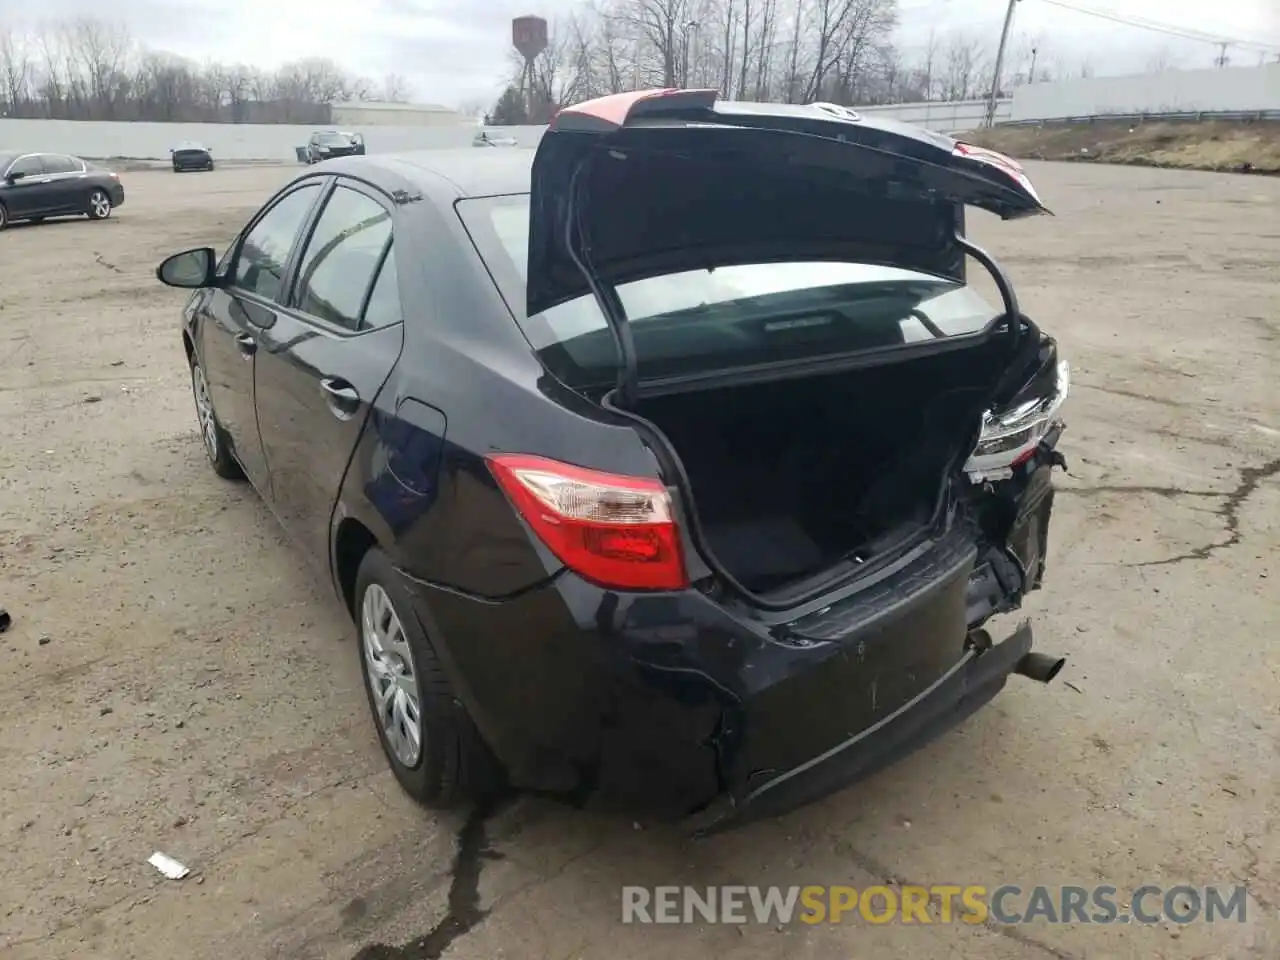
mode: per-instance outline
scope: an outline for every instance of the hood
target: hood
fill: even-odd
[[[1047,212],[1019,164],[1005,156],[900,122],[862,117],[849,108],[825,104],[800,105],[718,102],[716,90],[658,90],[605,97],[561,110],[541,139],[532,165],[527,310],[531,315],[593,291],[579,260],[585,260],[593,277],[616,284],[672,272],[754,262],[825,259],[884,264],[964,281],[965,252],[954,238],[963,234],[965,206],[976,206],[1006,219]]]

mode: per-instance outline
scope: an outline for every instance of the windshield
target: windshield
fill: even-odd
[[[348,137],[339,133],[325,133],[319,135],[318,139],[321,144],[326,145],[345,145],[350,142]]]
[[[685,271],[618,285],[618,293],[632,326],[639,375],[643,378],[712,371],[780,360],[824,356],[981,332],[998,313],[972,288],[932,275],[876,264],[821,261],[739,264]],[[617,356],[612,335],[593,297],[582,297],[528,318],[524,314],[529,218],[528,195],[460,200],[459,213],[533,348],[557,377],[576,387],[608,382],[615,376]]]

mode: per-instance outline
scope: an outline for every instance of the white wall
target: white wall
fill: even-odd
[[[1280,110],[1280,62],[1257,67],[1172,71],[1123,77],[1105,77],[1024,85],[1013,91],[1012,120],[1035,120],[1093,116],[1111,113],[1134,113]]]
[[[168,159],[169,147],[183,140],[194,140],[212,148],[216,160],[294,160],[294,147],[304,144],[314,127],[297,125],[200,124],[136,122],[124,123],[84,121],[0,119],[0,148],[61,152],[92,158]],[[469,146],[479,128],[473,125],[437,126],[369,125],[352,125],[364,134],[368,152],[379,153]],[[503,134],[513,136],[522,144],[535,145],[543,132],[541,127],[504,128]]]
[[[169,147],[183,140],[194,140],[212,148],[216,160],[294,160],[294,148],[305,143],[314,126],[295,125],[243,124],[204,124],[0,119],[0,147],[11,149],[63,152],[91,158],[167,159]],[[471,124],[439,125],[431,124],[411,125],[359,122],[350,116],[325,126],[362,131],[369,153],[469,146],[480,128]],[[980,127],[986,106],[984,101],[961,101],[952,103],[921,103],[855,108],[870,116],[890,117],[947,133]],[[546,127],[490,128],[502,136],[514,136],[521,145],[535,146]],[[997,103],[997,120],[1008,119],[1011,111],[1008,99]]]
[[[947,134],[975,129],[983,125],[986,113],[987,100],[966,100],[949,102],[929,102],[898,104],[874,107],[859,106],[853,109],[868,116],[888,117],[921,126],[934,131]],[[1011,99],[997,99],[995,119],[997,123],[1011,118]]]
[[[1260,67],[1180,71],[1125,77],[1038,83],[1017,88],[1011,100],[998,101],[996,121],[1048,119],[1116,113],[1175,111],[1245,111],[1280,110],[1280,63]],[[223,160],[294,160],[294,147],[304,143],[312,127],[287,125],[122,123],[0,119],[0,147],[70,153],[93,158],[123,157],[143,159],[167,159],[169,145],[188,139],[206,143]],[[479,128],[472,125],[415,125],[349,124],[364,133],[370,153],[468,146]],[[980,127],[986,110],[984,100],[919,103],[856,108],[869,116],[891,117],[944,133],[955,133]],[[514,136],[521,145],[535,146],[545,127],[500,128],[503,135]]]

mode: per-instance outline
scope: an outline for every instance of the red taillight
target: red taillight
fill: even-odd
[[[672,590],[688,586],[678,531],[672,515],[670,496],[658,479],[613,475],[530,455],[493,455],[487,458],[490,470],[517,510],[538,536],[565,566],[584,578],[602,586],[620,589]]]

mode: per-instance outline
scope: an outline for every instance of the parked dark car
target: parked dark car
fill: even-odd
[[[312,164],[336,157],[365,155],[363,138],[349,132],[331,131],[317,131],[312,133],[305,148],[304,157],[307,164]]]
[[[23,221],[39,222],[52,216],[83,215],[95,220],[107,219],[114,208],[124,204],[124,189],[117,173],[96,167],[77,157],[54,153],[0,152],[0,230],[12,222]]]
[[[401,785],[421,803],[444,806],[509,785],[676,818],[696,812],[699,828],[780,812],[832,791],[928,740],[992,698],[1014,672],[1048,683],[1063,661],[1034,652],[1028,623],[995,643],[984,626],[1042,584],[1067,370],[1054,341],[1019,311],[1014,290],[995,261],[963,236],[965,204],[1010,218],[1047,212],[1017,164],[933,133],[828,107],[716,103],[714,93],[687,91],[613,96],[561,111],[534,151],[440,152],[349,159],[301,174],[267,203],[220,260],[211,247],[174,254],[156,269],[162,282],[195,289],[181,325],[205,449],[220,477],[247,476],[335,588],[358,626],[360,659],[379,739]],[[967,257],[994,276],[1004,304],[994,309],[966,284]]]
[[[191,141],[185,141],[170,150],[174,173],[190,170],[214,171],[215,167],[211,149],[202,144]]]

